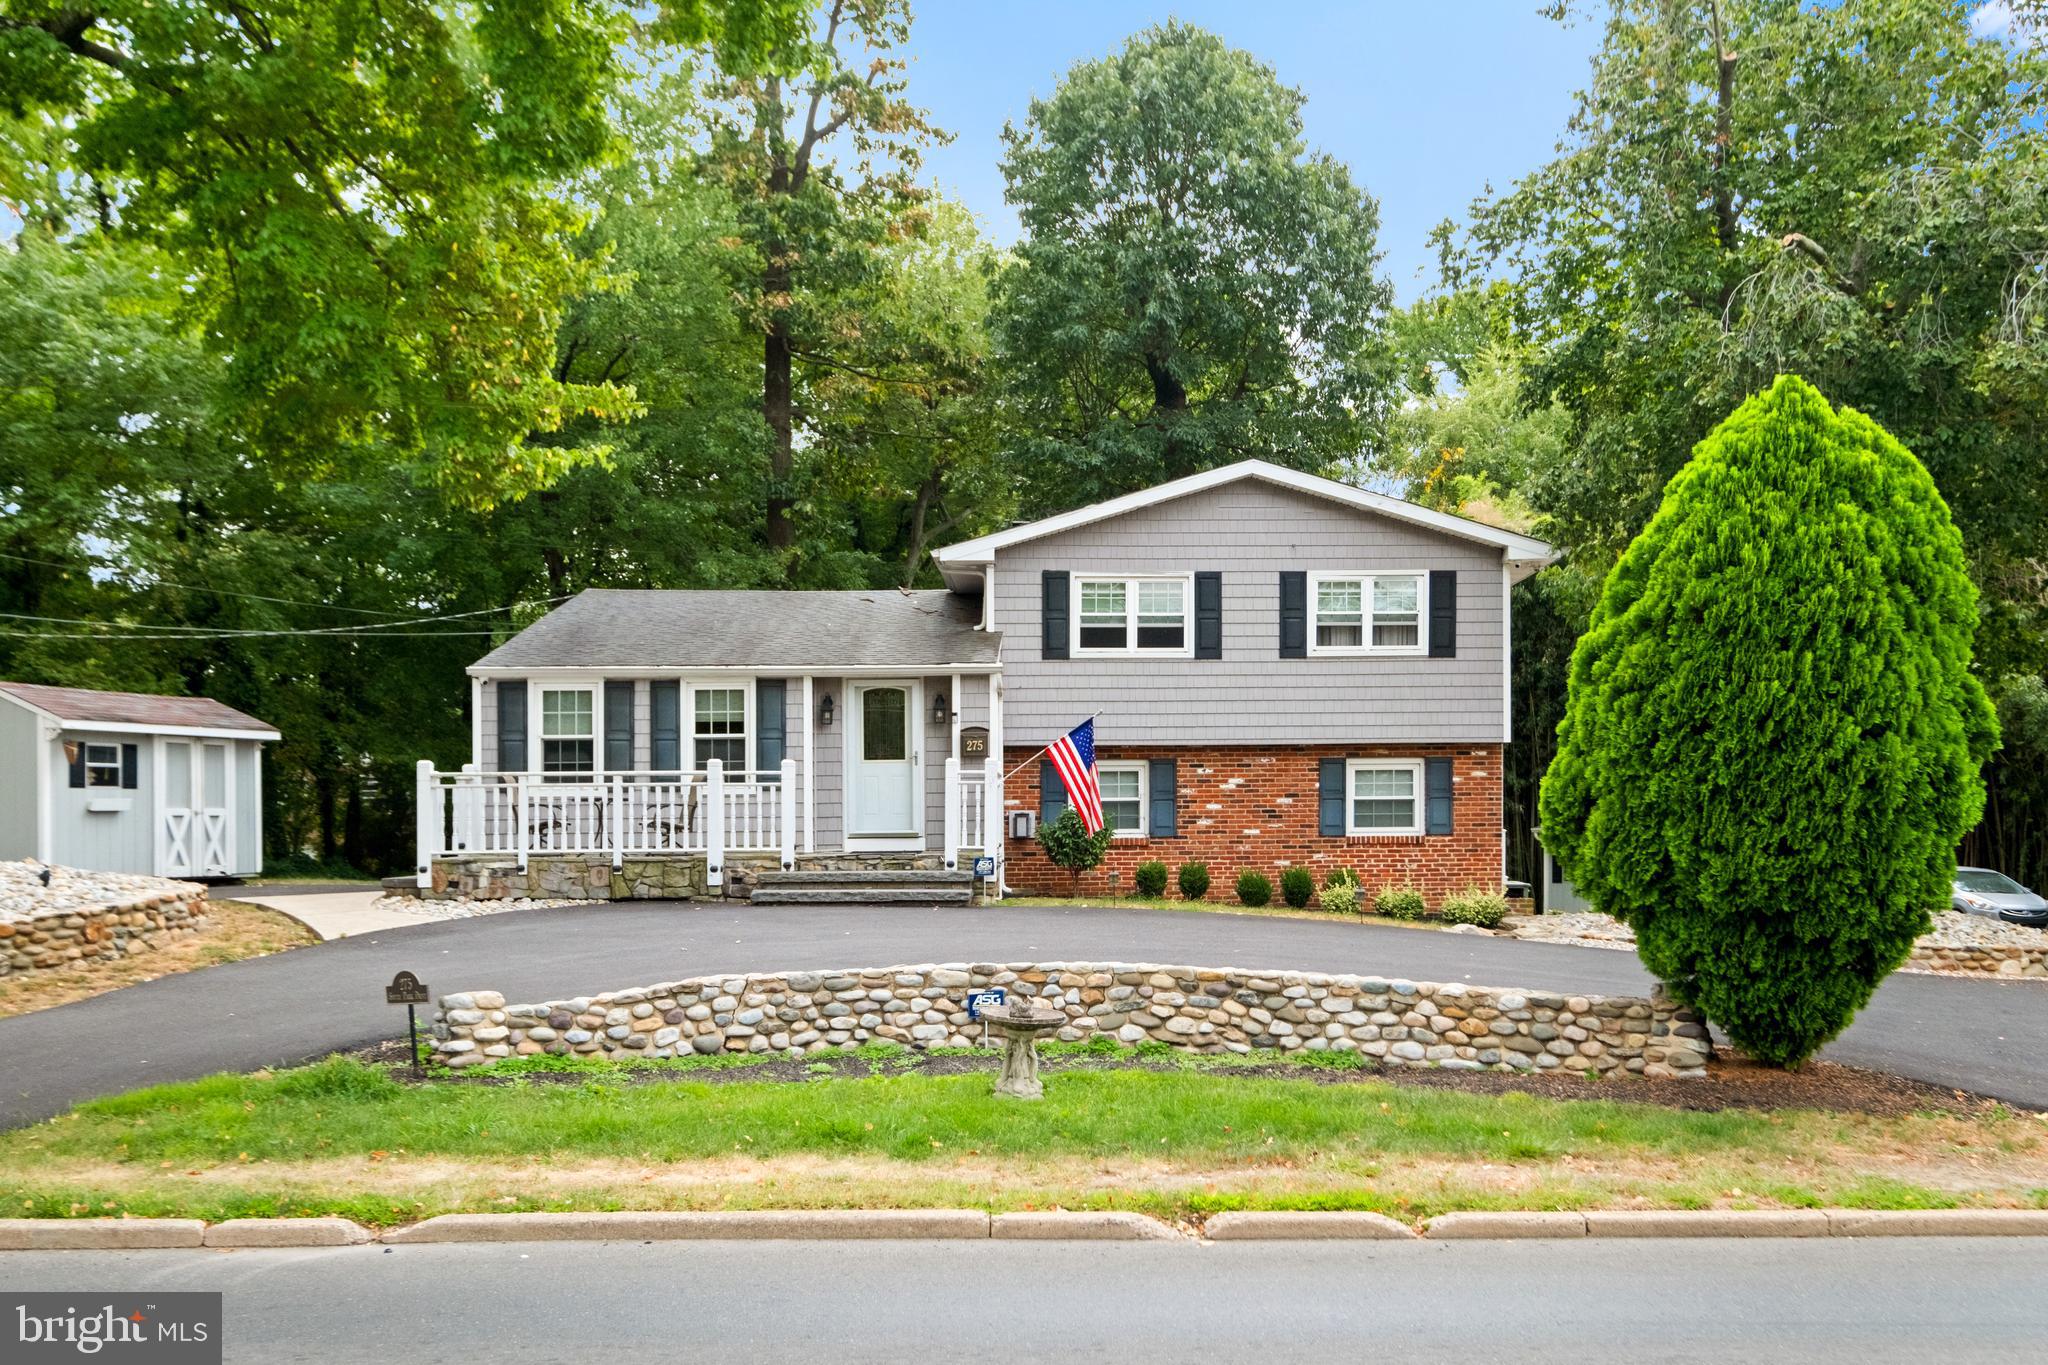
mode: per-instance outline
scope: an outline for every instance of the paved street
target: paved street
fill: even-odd
[[[1687,1362],[2039,1362],[2048,1333],[2048,1300],[2037,1291],[2045,1244],[2005,1239],[1900,1239],[1853,1241],[1266,1243],[743,1242],[372,1246],[328,1250],[0,1253],[0,1280],[10,1290],[223,1291],[226,1361],[336,1365],[491,1358],[540,1365],[596,1359],[706,1361],[1109,1361],[1286,1359],[1506,1360],[1520,1365]]]
[[[519,912],[384,931],[150,982],[63,1007],[0,1021],[0,1127],[33,1121],[86,1097],[221,1071],[293,1062],[403,1032],[403,1011],[382,1004],[382,987],[401,967],[415,971],[438,993],[489,987],[526,1000],[569,996],[723,971],[806,969],[924,962],[1110,959],[1359,973],[1588,993],[1641,993],[1651,982],[1633,954],[1388,926],[1154,909],[781,907],[630,903]],[[1828,1056],[2048,1109],[2048,985],[1897,975]]]

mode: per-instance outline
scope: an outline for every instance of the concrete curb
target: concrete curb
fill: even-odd
[[[1208,1218],[1202,1236],[1211,1241],[1238,1240],[1413,1240],[1417,1235],[1411,1227],[1384,1215],[1366,1211],[1278,1211],[1270,1212],[1224,1212]]]
[[[0,1219],[0,1250],[104,1250],[194,1248],[201,1247],[206,1225],[199,1219],[99,1219]]]
[[[373,1240],[373,1233],[347,1219],[324,1217],[248,1218],[230,1220],[206,1227],[203,1244],[208,1247],[227,1248],[323,1247],[365,1244]]]
[[[1573,1212],[1464,1212],[1445,1214],[1428,1220],[1421,1236],[1433,1240],[1488,1240],[1582,1238],[1588,1234],[1586,1215]]]
[[[1589,1211],[1584,1214],[1586,1236],[1594,1238],[1754,1238],[1825,1237],[1832,1234],[1827,1213],[1820,1210],[1671,1210],[1663,1211]]]
[[[1075,1240],[1108,1241],[1181,1240],[1181,1234],[1169,1225],[1151,1217],[1129,1212],[1103,1211],[1049,1211],[1045,1212],[1018,1212],[996,1215],[991,1222],[990,1237],[1001,1240]]]
[[[1826,1210],[1833,1237],[1910,1236],[2048,1236],[2048,1210],[1988,1210],[1972,1209],[1880,1211]]]
[[[393,1243],[746,1239],[856,1240],[863,1239],[988,1239],[992,1219],[985,1210],[930,1210],[774,1210],[718,1212],[656,1212],[447,1214],[383,1233],[382,1242]]]

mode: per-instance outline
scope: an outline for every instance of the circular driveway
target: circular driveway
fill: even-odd
[[[62,1007],[0,1020],[0,1128],[34,1121],[88,1097],[217,1072],[291,1063],[402,1033],[404,1015],[383,1003],[382,988],[400,968],[416,972],[437,994],[493,988],[522,1000],[560,998],[715,973],[963,961],[1109,960],[1350,973],[1597,994],[1646,994],[1652,981],[1632,953],[1401,928],[1365,921],[1327,921],[1156,909],[1081,907],[765,907],[651,902],[513,912],[388,930],[160,979]],[[1831,1058],[2048,1109],[2048,985],[1905,975],[1891,977],[1856,1023],[1825,1054]]]

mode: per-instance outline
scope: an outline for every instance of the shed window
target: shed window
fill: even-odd
[[[91,787],[120,787],[122,780],[119,745],[113,744],[87,743],[85,747],[86,786]]]

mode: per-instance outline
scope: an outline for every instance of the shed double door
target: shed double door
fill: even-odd
[[[164,739],[158,767],[161,777],[159,865],[163,876],[227,876],[234,865],[233,769],[229,742]]]

